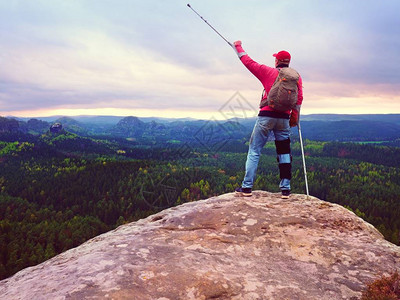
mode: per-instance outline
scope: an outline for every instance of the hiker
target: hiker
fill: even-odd
[[[300,109],[303,99],[302,80],[299,74],[294,70],[288,67],[292,56],[286,51],[281,51],[273,55],[275,58],[275,68],[260,64],[251,59],[243,49],[241,41],[234,42],[234,48],[239,58],[249,71],[259,79],[265,89],[260,104],[260,110],[251,136],[250,141],[245,170],[245,175],[241,186],[234,191],[241,196],[252,196],[252,189],[261,152],[268,139],[270,133],[273,132],[275,137],[275,143],[280,174],[280,180],[279,187],[281,191],[281,198],[288,199],[290,195],[291,165],[292,159],[290,145],[290,127],[298,126]],[[296,89],[293,94],[295,94],[294,103],[291,107],[278,108],[273,101],[268,96],[272,89],[276,95],[275,82],[279,74],[282,69],[286,72],[294,72],[297,76],[297,84],[293,83]],[[279,103],[279,100],[274,101]],[[289,97],[291,92],[289,91]]]

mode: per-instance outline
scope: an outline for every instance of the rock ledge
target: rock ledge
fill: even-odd
[[[280,200],[279,195],[262,191],[254,191],[252,197],[244,198],[237,197],[232,193],[171,208],[139,221],[121,226],[115,230],[92,239],[37,266],[25,269],[13,276],[0,282],[0,299],[156,299],[161,300],[192,299],[358,299],[364,286],[379,276],[400,268],[400,248],[384,240],[381,234],[372,226],[341,206],[322,201],[313,197],[307,198],[303,195],[292,195],[289,200]]]

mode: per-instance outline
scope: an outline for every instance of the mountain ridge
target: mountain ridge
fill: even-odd
[[[381,120],[392,121],[398,123],[400,122],[400,114],[395,113],[391,114],[302,114],[301,119],[305,121],[317,120],[326,121],[360,120]],[[58,119],[64,117],[68,117],[76,120],[83,123],[95,123],[100,122],[104,123],[117,124],[119,121],[127,116],[99,115],[84,115],[72,116],[54,115],[56,116],[40,117],[26,117],[8,116],[4,116],[7,118],[11,118],[23,121],[27,121],[30,119],[36,119],[49,122],[54,122]],[[153,117],[138,117],[139,119],[144,121],[163,120],[164,122],[183,121],[194,121],[199,120],[208,121],[205,119],[183,118],[175,118]],[[233,120],[245,120],[247,119],[253,121],[255,117],[251,118],[233,118]]]
[[[205,133],[219,135],[221,139],[236,140],[248,140],[254,126],[255,118],[220,120],[196,120],[152,118],[144,119],[132,116],[120,118],[109,116],[115,121],[102,123],[98,121],[90,123],[95,117],[78,120],[71,117],[60,117],[52,122],[60,122],[67,131],[84,136],[113,136],[124,138],[142,139],[155,143],[158,139],[163,142],[170,140],[181,140],[181,142],[194,142],[197,135]],[[305,115],[301,117],[303,135],[304,139],[323,141],[358,142],[392,142],[387,145],[400,146],[400,114],[386,115]],[[42,134],[46,132],[45,121],[33,119],[27,121],[11,119],[0,117],[0,133],[9,130],[35,134]],[[292,135],[298,139],[298,131],[293,127]],[[101,119],[106,120],[106,115]],[[49,128],[51,123],[47,123]]]

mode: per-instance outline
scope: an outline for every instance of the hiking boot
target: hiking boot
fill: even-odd
[[[282,190],[281,193],[281,198],[284,199],[289,199],[290,194],[290,190]]]
[[[248,197],[252,196],[252,189],[250,188],[245,188],[239,187],[235,189],[235,194],[236,194],[240,196]]]

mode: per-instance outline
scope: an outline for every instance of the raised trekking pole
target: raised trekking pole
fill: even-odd
[[[226,42],[227,42],[229,46],[234,47],[233,44],[232,44],[225,38],[211,25],[199,14],[189,5],[191,4],[187,4],[188,7],[195,13],[209,26]]]
[[[305,159],[303,144],[301,132],[300,121],[299,121],[297,126],[298,128],[299,137],[301,149],[302,154],[302,158],[304,171],[305,181],[306,191],[307,199],[309,198],[309,194],[308,185],[307,175]]]

